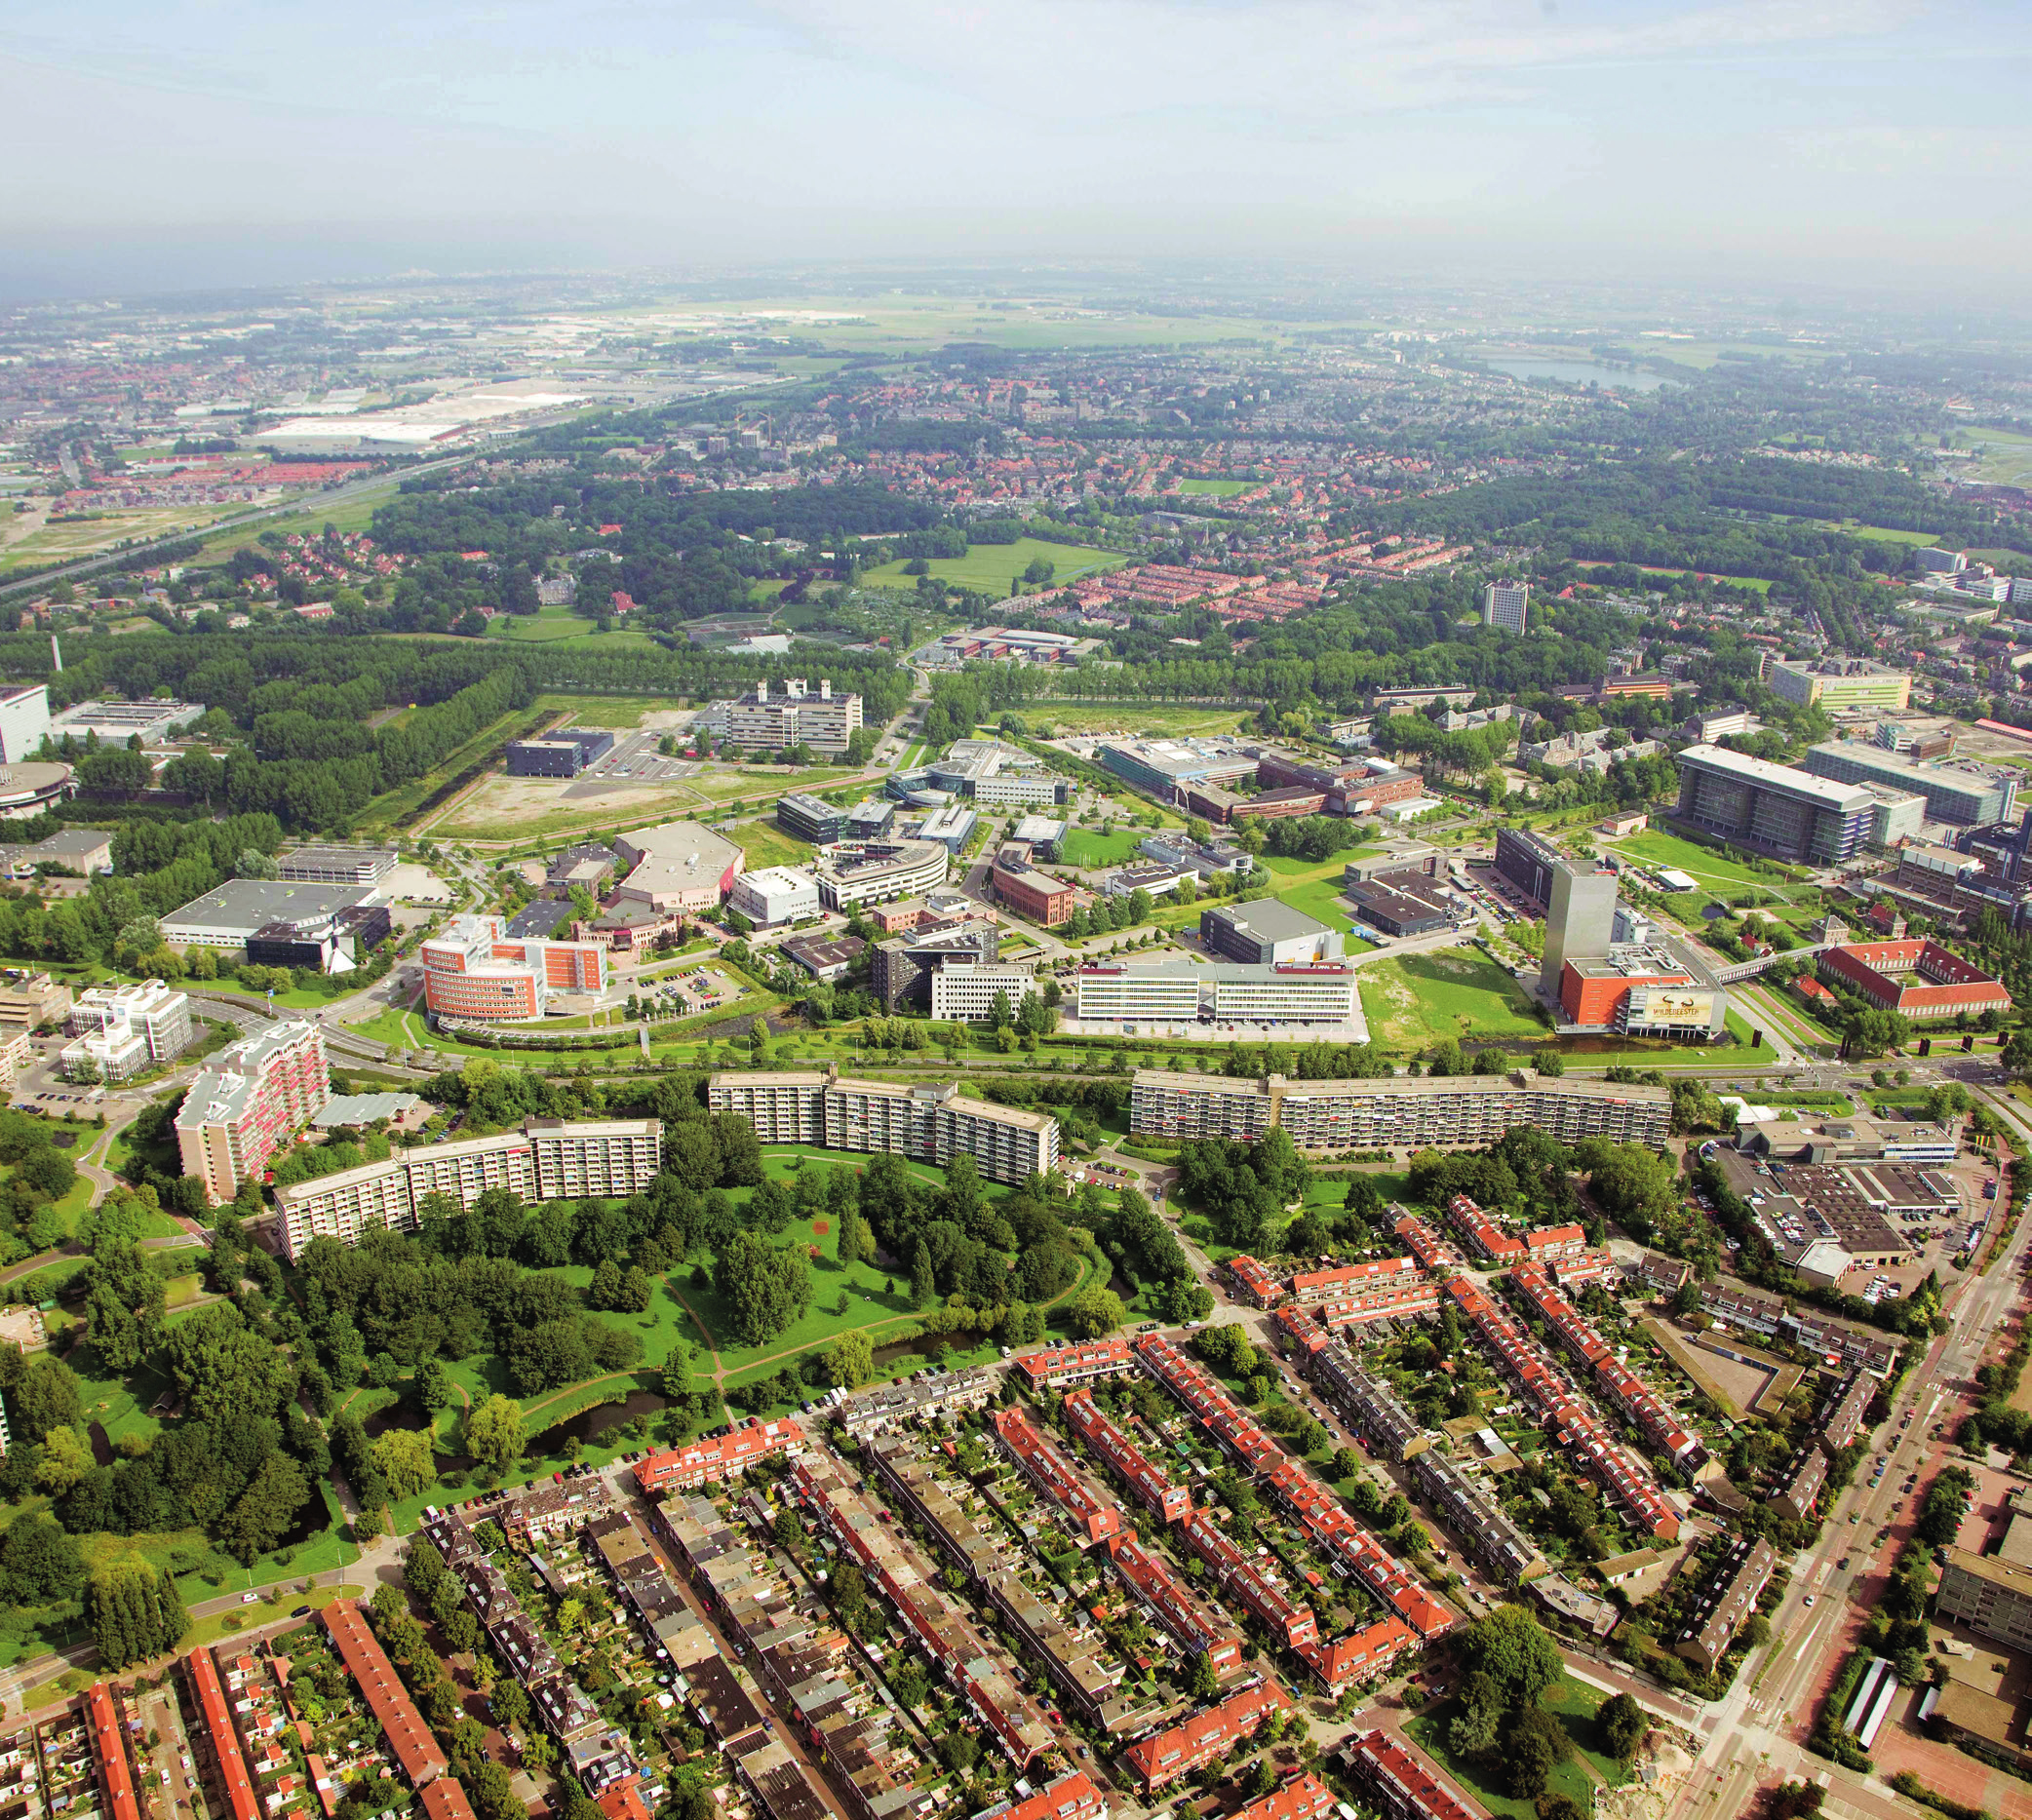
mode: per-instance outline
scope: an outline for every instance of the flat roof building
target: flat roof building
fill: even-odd
[[[1794,862],[1829,868],[1850,861],[1870,839],[1874,800],[1866,789],[1710,746],[1691,746],[1677,755],[1682,786],[1675,814],[1683,821],[1733,841]]]
[[[612,732],[606,729],[559,728],[537,738],[508,741],[505,748],[506,771],[508,776],[573,778],[610,752],[616,743]]]
[[[183,1174],[200,1178],[212,1205],[231,1200],[242,1181],[261,1181],[270,1157],[310,1121],[329,1098],[330,1082],[320,1027],[306,1019],[278,1023],[239,1039],[206,1062],[193,1080],[174,1122]]]
[[[904,838],[879,841],[842,841],[821,849],[815,865],[821,901],[826,909],[843,912],[865,905],[919,895],[944,883],[950,870],[951,852],[937,841]]]
[[[1927,819],[1963,826],[1992,826],[2011,819],[2016,796],[2015,781],[2002,772],[1956,764],[1927,763],[1904,757],[1874,743],[1831,741],[1810,747],[1801,761],[1807,772],[1846,783],[1877,784],[1924,797]]]
[[[1903,711],[1910,705],[1911,675],[1861,659],[1841,658],[1810,663],[1779,660],[1771,664],[1764,679],[1777,696],[1801,706],[1817,706],[1831,712],[1843,709],[1874,708]]]
[[[399,850],[391,846],[352,845],[311,843],[278,857],[279,876],[282,881],[347,886],[380,886],[400,862]]]
[[[204,704],[160,700],[138,701],[90,700],[60,711],[50,720],[50,736],[59,741],[67,735],[82,744],[89,734],[97,734],[100,744],[125,747],[130,737],[139,736],[144,746],[158,743],[201,719],[208,710]]]
[[[282,922],[305,928],[332,922],[344,910],[379,904],[378,886],[315,884],[284,880],[233,879],[166,914],[160,921],[164,941],[177,947],[244,948],[261,929]]]
[[[53,730],[46,682],[0,687],[0,764],[18,764],[33,758]]]
[[[1234,961],[1255,965],[1340,959],[1345,951],[1345,937],[1317,919],[1272,897],[1231,906],[1211,907],[1202,911],[1198,927],[1201,940],[1215,951]]]
[[[785,866],[741,872],[732,880],[727,905],[760,927],[772,927],[820,915],[821,904],[816,878],[804,871]]]
[[[683,821],[631,832],[615,837],[614,849],[631,869],[615,892],[620,899],[643,903],[657,910],[711,910],[724,899],[745,863],[744,851],[733,841],[696,822]]]

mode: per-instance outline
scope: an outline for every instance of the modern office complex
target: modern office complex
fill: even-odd
[[[176,1057],[191,1041],[192,1027],[188,996],[153,979],[135,985],[97,985],[80,991],[69,1011],[68,1029],[73,1039],[59,1054],[66,1077],[120,1081]]]
[[[1090,963],[1081,968],[1075,986],[1075,1015],[1081,1022],[1190,1024],[1197,1020],[1205,990],[1204,976],[1208,970],[1186,958],[1167,961]]]
[[[1041,760],[1024,749],[996,740],[961,739],[954,742],[943,756],[926,766],[931,785],[986,806],[1062,805],[1069,800],[1074,787],[1068,779],[1050,771]]]
[[[1485,625],[1522,634],[1526,629],[1529,594],[1529,584],[1515,581],[1498,581],[1487,584],[1483,591],[1482,618]]]
[[[817,845],[832,844],[846,835],[847,811],[809,794],[798,793],[779,798],[776,808],[776,823],[785,833]]]
[[[1104,742],[1096,749],[1095,759],[1098,764],[1167,803],[1185,787],[1192,784],[1219,785],[1256,776],[1258,765],[1257,755],[1231,741],[1154,738],[1118,742]]]
[[[1779,698],[1803,706],[1818,706],[1831,712],[1843,709],[1874,708],[1903,710],[1909,707],[1911,675],[1859,659],[1843,658],[1815,663],[1777,661],[1771,664],[1764,680]]]
[[[2015,801],[2016,782],[1999,770],[1951,764],[1931,763],[1905,758],[1873,743],[1830,741],[1810,748],[1802,760],[1803,768],[1812,774],[1845,783],[1877,784],[1924,797],[1927,819],[1964,826],[1989,826],[2010,820]]]
[[[947,846],[935,841],[904,838],[880,841],[841,841],[820,850],[816,864],[819,894],[824,908],[838,911],[916,896],[946,882],[952,858]]]
[[[1082,967],[1075,984],[1075,1015],[1081,1023],[1188,1024],[1202,1020],[1221,1024],[1269,1023],[1345,1024],[1352,1017],[1355,998],[1354,969],[1345,961],[1207,965],[1178,958],[1152,962],[1098,962]]]
[[[738,873],[745,866],[745,856],[739,844],[694,821],[683,821],[631,832],[614,838],[614,849],[630,870],[616,890],[618,899],[646,906],[656,911],[714,910],[725,897]]]
[[[1273,898],[1253,900],[1238,905],[1208,908],[1201,912],[1199,937],[1211,949],[1234,961],[1257,965],[1331,960],[1343,957],[1346,938],[1317,919]]]
[[[930,1005],[933,978],[946,966],[990,967],[998,957],[999,925],[990,916],[935,918],[918,923],[905,933],[876,946],[872,960],[870,985],[887,1012],[906,1004]]]
[[[1558,1002],[1567,959],[1604,958],[1610,951],[1617,899],[1617,874],[1597,868],[1593,861],[1560,859],[1552,869],[1540,984],[1541,994],[1549,1002]]]
[[[943,1166],[961,1153],[973,1156],[984,1178],[1012,1184],[1054,1169],[1059,1155],[1057,1120],[1047,1116],[958,1097],[954,1082],[909,1085],[845,1078],[828,1071],[718,1073],[708,1079],[709,1109],[747,1116],[763,1142],[798,1142],[845,1151],[886,1152]]]
[[[357,845],[309,844],[279,856],[279,878],[284,881],[343,886],[378,886],[394,871],[401,857],[396,847]]]
[[[1598,1030],[1703,1042],[1720,1033],[1725,1023],[1729,999],[1710,970],[1685,946],[1660,942],[1613,944],[1604,955],[1569,958],[1562,969],[1558,998],[1563,1023],[1581,1030]]]
[[[557,992],[597,992],[605,987],[606,948],[604,944],[508,938],[498,916],[470,914],[457,919],[442,934],[419,949],[427,1009],[445,1016],[488,1022],[504,1022],[539,1017]]]
[[[1523,831],[1504,828],[1498,830],[1493,862],[1494,870],[1517,890],[1544,907],[1550,904],[1553,870],[1568,857],[1539,835]]]
[[[731,883],[727,905],[760,927],[772,927],[820,914],[821,902],[817,880],[805,871],[791,868],[772,868],[738,873]]]
[[[560,728],[533,739],[510,741],[505,747],[507,775],[513,776],[573,778],[612,750],[615,743],[613,732],[604,729]]]
[[[944,965],[930,975],[931,1017],[940,1021],[985,1023],[993,1018],[996,997],[1004,995],[1012,1012],[1026,995],[1036,993],[1038,983],[1032,968],[979,964]]]
[[[784,683],[784,695],[772,696],[767,679],[758,683],[754,694],[735,701],[729,711],[727,744],[745,750],[780,750],[803,744],[821,755],[844,755],[852,734],[863,725],[863,701],[857,693],[835,694],[828,679],[820,679],[815,694],[803,678],[791,678]]]
[[[1691,746],[1677,755],[1682,788],[1675,813],[1680,821],[1784,860],[1822,867],[1844,864],[1868,844],[1874,800],[1866,789],[1710,746]]]
[[[1017,913],[1049,929],[1070,920],[1077,895],[1072,886],[1035,869],[1021,857],[1022,849],[1004,848],[997,852],[990,879],[998,902],[1006,903]]]
[[[232,1199],[241,1181],[261,1180],[271,1156],[311,1121],[330,1097],[330,1081],[320,1028],[308,1020],[279,1022],[239,1040],[206,1062],[192,1083],[175,1122],[183,1174],[199,1177],[213,1205]]]
[[[275,1190],[286,1255],[294,1260],[315,1237],[330,1237],[350,1245],[371,1227],[415,1230],[425,1198],[441,1193],[464,1211],[488,1188],[505,1187],[528,1202],[593,1197],[623,1198],[647,1190],[661,1168],[662,1128],[658,1120],[570,1122],[530,1118],[521,1131],[400,1151],[390,1159]]]
[[[1337,1081],[1292,1081],[1277,1073],[1262,1080],[1142,1069],[1134,1077],[1130,1125],[1135,1135],[1177,1139],[1218,1137],[1255,1142],[1272,1128],[1283,1128],[1301,1149],[1323,1150],[1488,1143],[1517,1125],[1534,1126],[1568,1143],[1592,1135],[1651,1145],[1662,1144],[1669,1128],[1670,1095],[1663,1087],[1532,1076],[1385,1077]]]

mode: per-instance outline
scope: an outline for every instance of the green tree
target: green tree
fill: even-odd
[[[94,1469],[95,1457],[90,1444],[72,1427],[60,1425],[49,1430],[42,1442],[35,1469],[35,1482],[42,1489],[59,1497],[68,1492]]]
[[[857,1331],[840,1335],[826,1349],[824,1360],[828,1381],[835,1386],[854,1387],[866,1382],[873,1374],[873,1346],[868,1333]]]
[[[734,1233],[715,1262],[714,1287],[729,1312],[731,1333],[739,1344],[758,1345],[784,1332],[802,1316],[810,1301],[810,1276],[804,1254],[799,1249],[776,1250],[759,1235],[745,1230]]]
[[[60,1426],[83,1430],[85,1423],[79,1379],[65,1364],[45,1353],[28,1363],[8,1394],[16,1439],[32,1444],[40,1443],[53,1428]]]
[[[87,1587],[86,1614],[103,1670],[117,1671],[174,1649],[188,1629],[188,1620],[173,1582],[142,1558],[127,1554],[95,1571]]]
[[[1075,1331],[1084,1337],[1099,1337],[1118,1329],[1125,1316],[1120,1297],[1105,1287],[1094,1287],[1083,1291],[1075,1298],[1070,1311]]]
[[[371,1442],[371,1457],[388,1485],[390,1495],[398,1501],[419,1495],[438,1477],[429,1433],[420,1429],[390,1428]]]
[[[1564,1668],[1558,1648],[1534,1616],[1522,1607],[1505,1605],[1470,1625],[1459,1641],[1459,1656],[1470,1672],[1484,1672],[1498,1687],[1504,1709],[1517,1712],[1535,1704],[1540,1694],[1560,1680]]]
[[[1640,1704],[1628,1693],[1619,1693],[1603,1703],[1596,1713],[1597,1726],[1610,1754],[1626,1762],[1649,1729],[1649,1720]]]
[[[515,1400],[495,1393],[471,1409],[464,1421],[466,1452],[481,1466],[498,1475],[504,1473],[525,1449],[525,1435],[521,1407]]]

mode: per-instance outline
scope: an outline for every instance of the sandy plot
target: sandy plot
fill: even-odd
[[[607,789],[586,789],[564,780],[496,776],[486,779],[434,833],[442,838],[515,838],[555,833],[567,828],[609,829],[622,822],[638,823],[660,812],[678,820],[701,805],[698,794],[684,784],[635,785],[622,781]]]

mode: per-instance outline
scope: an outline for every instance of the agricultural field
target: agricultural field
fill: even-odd
[[[1547,1033],[1512,977],[1471,949],[1441,949],[1426,953],[1396,956],[1363,967],[1357,974],[1363,1006],[1375,1042],[1422,1048],[1448,1037],[1543,1037]]]
[[[927,560],[928,573],[946,582],[1003,598],[1012,592],[1012,578],[1019,577],[1032,561],[1040,558],[1054,565],[1054,584],[1062,585],[1087,575],[1101,573],[1121,565],[1128,559],[1116,553],[1025,538],[1010,544],[983,544],[972,546],[963,558]],[[900,561],[864,571],[863,584],[914,590],[916,577],[904,573],[905,562]]]

